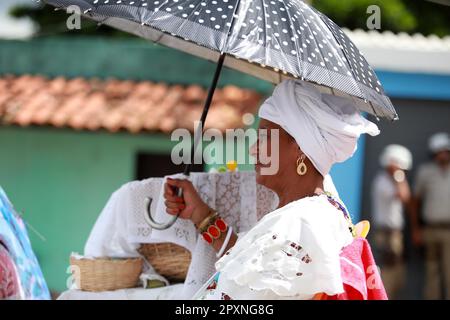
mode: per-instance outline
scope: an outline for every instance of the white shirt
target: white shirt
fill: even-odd
[[[403,229],[404,223],[403,210],[403,206],[401,201],[397,195],[397,190],[394,182],[391,177],[385,171],[378,173],[373,182],[372,187],[372,211],[374,226],[380,228],[386,228],[398,230]]]
[[[450,223],[450,167],[444,170],[433,162],[421,166],[418,171],[415,183],[415,195],[421,197],[423,204],[423,217],[425,222],[429,224],[438,223]]]

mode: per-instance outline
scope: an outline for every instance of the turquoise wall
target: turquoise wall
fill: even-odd
[[[180,84],[190,84],[195,83],[207,87],[211,82],[215,68],[214,63],[140,39],[121,39],[94,37],[51,37],[45,38],[33,39],[29,41],[0,40],[0,74],[42,74],[50,77],[61,76],[69,77],[106,78],[111,77],[122,79],[149,80]],[[220,77],[219,86],[230,84],[253,89],[268,94],[272,91],[273,85],[269,83],[224,67]]]

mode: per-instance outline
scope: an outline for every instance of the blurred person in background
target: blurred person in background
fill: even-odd
[[[373,181],[372,190],[372,205],[374,232],[374,241],[376,246],[377,258],[381,268],[381,274],[389,299],[395,299],[404,282],[403,240],[404,218],[404,209],[410,203],[411,195],[410,188],[404,171],[412,169],[412,156],[410,151],[403,146],[393,144],[386,146],[380,157],[380,164],[383,170],[378,173]]]
[[[418,246],[423,244],[425,248],[425,254],[426,258],[425,263],[426,271],[425,290],[424,294],[426,299],[440,299],[444,295],[446,299],[450,299],[450,138],[448,133],[435,133],[429,140],[429,146],[432,156],[432,161],[423,165],[419,168],[415,182],[414,195],[412,209],[413,218],[412,221],[412,236],[414,243]],[[423,221],[423,227],[419,222]]]

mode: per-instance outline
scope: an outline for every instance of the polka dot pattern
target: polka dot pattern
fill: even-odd
[[[358,82],[375,90],[380,93],[384,93],[383,89],[375,74],[375,73],[362,54],[356,47],[346,34],[330,19],[324,15],[318,12],[318,14],[327,26],[328,26],[334,37],[339,44],[343,58],[347,63],[349,75],[353,75]]]
[[[91,9],[87,15],[94,17],[119,17],[138,23],[142,26],[153,28],[215,51],[224,52],[233,57],[268,68],[272,68],[273,71],[314,82],[330,87],[371,102],[380,111],[372,110],[374,114],[395,116],[396,113],[374,72],[362,54],[340,28],[326,16],[299,0],[47,0],[51,3],[62,7],[74,4],[80,5],[82,10]]]

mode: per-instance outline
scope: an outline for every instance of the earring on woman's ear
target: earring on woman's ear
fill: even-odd
[[[297,160],[297,174],[301,176],[305,175],[307,172],[307,167],[305,163],[304,162],[306,156],[303,153]]]

